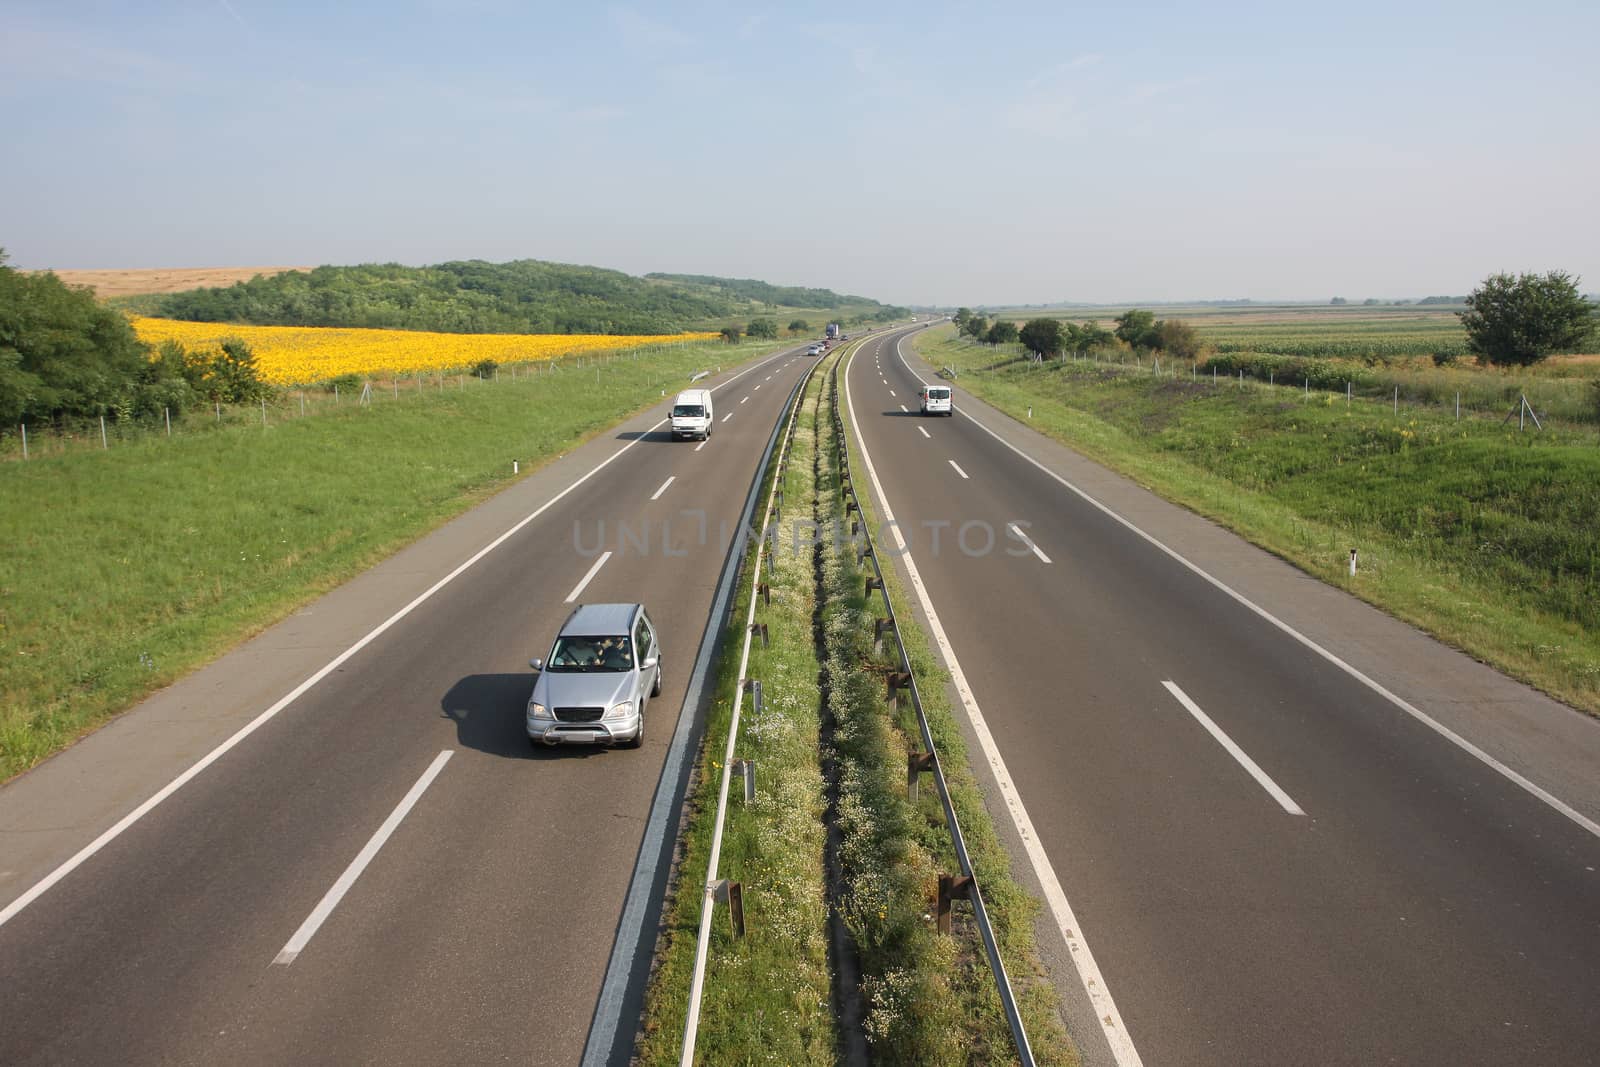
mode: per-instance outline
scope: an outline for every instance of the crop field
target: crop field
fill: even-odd
[[[391,378],[469,369],[486,360],[499,364],[543,362],[560,356],[608,352],[621,349],[715,339],[711,333],[640,336],[539,334],[535,335],[434,333],[400,330],[259,326],[191,322],[144,317],[132,320],[139,339],[154,345],[174,339],[188,348],[214,348],[225,338],[240,338],[252,347],[263,379],[277,386],[310,384],[347,376]]]

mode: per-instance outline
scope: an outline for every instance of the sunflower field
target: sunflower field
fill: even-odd
[[[139,338],[154,347],[173,339],[188,349],[216,348],[224,338],[244,340],[254,353],[262,379],[276,386],[309,384],[349,375],[365,378],[406,376],[463,370],[487,360],[500,364],[533,363],[561,357],[717,338],[713,332],[642,336],[574,334],[466,334],[374,329],[237,325],[139,317],[131,321]]]

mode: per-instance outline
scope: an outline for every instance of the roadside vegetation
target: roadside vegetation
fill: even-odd
[[[88,446],[0,465],[0,781],[25,769],[119,711],[351,577],[511,482],[513,459],[527,473],[687,382],[691,374],[727,362],[727,348],[713,343],[670,347],[638,360],[624,359],[532,377],[464,380],[419,392],[376,392],[366,405],[326,397],[320,417],[224,422],[205,433],[135,437],[107,450]],[[746,345],[738,354],[755,359],[780,345]]]
[[[1117,346],[1035,362],[1021,346],[995,347],[963,340],[947,327],[919,335],[914,345],[930,364],[955,371],[960,386],[1023,421],[1062,441],[1181,504],[1221,522],[1264,548],[1575,706],[1600,714],[1600,391],[1595,363],[1575,357],[1508,371],[1392,360],[1340,361],[1230,355],[1154,367],[1151,355]],[[1518,403],[1525,392],[1546,421],[1518,431]],[[1360,549],[1359,575],[1348,576],[1349,548]],[[1462,418],[1453,411],[1455,391],[1463,392]]]
[[[719,875],[742,882],[748,933],[733,939],[724,912],[714,925],[696,1055],[701,1062],[839,1062],[854,1041],[873,1062],[945,1065],[1016,1062],[1010,1036],[977,935],[958,904],[952,936],[938,934],[932,921],[939,874],[955,870],[954,856],[931,784],[914,805],[905,788],[907,738],[917,736],[913,712],[886,709],[883,678],[891,662],[873,648],[873,613],[852,543],[835,530],[848,530],[825,365],[808,385],[783,486],[785,504],[771,553],[771,604],[758,606],[757,620],[768,624],[771,647],[754,642],[747,676],[764,682],[765,712],[746,710],[736,753],[756,761],[756,802],[731,799]],[[667,913],[638,1053],[641,1064],[678,1062],[712,829],[750,588],[748,577],[724,638],[719,679],[691,799],[675,894]],[[1023,997],[1033,1046],[1040,1063],[1077,1062],[1032,949],[1032,920],[1038,905],[1010,880],[1005,857],[966,764],[964,750],[941,694],[934,699],[933,728],[1013,982]],[[860,976],[854,986],[829,985],[842,962],[827,955],[829,904],[846,931],[844,974]],[[915,667],[928,690],[946,684],[920,635],[908,635]],[[818,1016],[860,1019],[854,1032]]]

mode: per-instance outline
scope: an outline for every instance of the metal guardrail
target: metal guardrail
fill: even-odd
[[[729,903],[737,932],[743,932],[742,895],[740,884],[718,879],[718,867],[732,775],[736,773],[734,755],[745,692],[751,692],[753,701],[760,703],[760,682],[746,677],[752,639],[759,633],[766,641],[766,628],[753,620],[761,591],[761,571],[770,525],[782,502],[782,484],[801,405],[811,380],[821,361],[812,364],[795,388],[789,402],[788,419],[781,446],[775,456],[775,471],[765,507],[757,549],[734,702],[728,735],[703,897],[680,1063],[684,1067],[693,1064],[714,907],[717,902]],[[751,779],[742,773],[748,790]]]
[[[873,576],[867,580],[867,590],[878,589],[887,618],[877,633],[893,632],[900,671],[888,675],[888,698],[894,702],[898,689],[907,689],[916,714],[924,751],[908,755],[908,790],[914,799],[917,776],[924,771],[932,773],[960,869],[959,876],[940,876],[938,905],[941,930],[948,930],[949,902],[959,894],[971,901],[975,920],[1021,1063],[1026,1067],[1033,1067],[1035,1061],[1021,1015],[998,946],[931,733],[914,673],[900,630],[865,516],[859,521],[859,534],[865,546],[860,558],[871,560]],[[836,361],[829,374],[829,399],[837,435],[842,489],[848,496],[846,512],[863,513],[851,469],[844,419],[839,406],[837,374],[841,360]]]

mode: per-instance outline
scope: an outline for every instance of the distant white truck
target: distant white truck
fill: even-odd
[[[712,433],[714,412],[711,390],[706,389],[691,389],[681,392],[675,399],[670,418],[672,436],[676,439],[699,438],[706,441]]]

